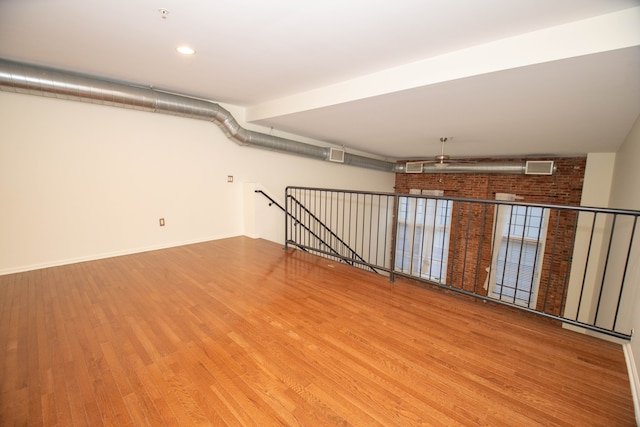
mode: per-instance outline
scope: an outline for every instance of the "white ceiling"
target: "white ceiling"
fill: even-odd
[[[247,121],[288,133],[391,158],[427,158],[440,153],[440,136],[454,137],[445,149],[453,156],[496,157],[523,155],[566,155],[616,151],[640,113],[640,0],[326,0],[314,2],[299,0],[0,0],[0,57],[61,68],[205,98],[217,102],[245,107]],[[184,57],[174,51],[182,43],[196,48],[196,56]],[[163,20],[158,8],[166,8],[170,13]]]

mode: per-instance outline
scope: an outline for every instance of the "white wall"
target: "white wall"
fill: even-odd
[[[610,201],[610,207],[615,208],[640,210],[640,169],[637,164],[640,159],[640,116],[617,154]],[[626,283],[632,287],[632,291],[628,296],[632,306],[630,312],[632,317],[631,322],[635,332],[629,345],[625,346],[626,353],[636,408],[636,419],[640,425],[640,403],[639,399],[640,383],[638,376],[640,369],[640,324],[640,257],[637,251],[631,260]]]
[[[248,224],[245,218],[245,183],[250,183],[283,200],[285,185],[298,185],[393,191],[394,174],[385,173],[240,146],[233,144],[214,123],[170,116],[26,95],[0,92],[0,274],[71,262],[245,234]],[[246,234],[281,241],[278,224],[284,224],[283,214],[263,200],[255,199],[255,206],[246,207],[257,212],[260,223]],[[160,227],[157,220],[165,217],[166,227]],[[227,175],[234,175],[234,184],[227,183]]]

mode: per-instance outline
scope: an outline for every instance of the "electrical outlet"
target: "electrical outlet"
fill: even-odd
[[[233,177],[232,175],[228,175],[227,180],[228,183],[232,183],[233,181]]]
[[[160,227],[165,226],[165,220],[164,218],[160,218],[159,221],[159,225],[162,226]]]

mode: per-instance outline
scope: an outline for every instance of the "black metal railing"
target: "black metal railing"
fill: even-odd
[[[432,196],[421,194],[378,193],[316,188],[287,187],[285,202],[285,246],[292,245],[320,255],[342,260],[350,264],[388,275],[391,281],[400,276],[541,315],[572,325],[625,339],[631,337],[631,268],[633,259],[638,259],[640,251],[637,223],[640,212],[636,211]]]
[[[281,210],[286,213],[286,209],[275,200],[269,195],[262,190],[254,190],[254,192],[260,194],[269,200],[269,206],[275,205]]]
[[[292,226],[297,227],[321,246],[325,255],[349,264],[353,266],[363,267],[377,273],[377,271],[371,266],[367,266],[365,260],[351,248],[323,222],[310,211],[294,198],[291,198],[292,202],[305,214],[294,218],[291,214],[287,214],[288,221]],[[286,213],[286,209],[262,190],[255,190],[255,193],[261,194],[269,200],[269,206],[275,205]],[[306,247],[299,247],[307,252]]]
[[[290,203],[294,205],[294,210],[298,212],[295,222],[302,225],[302,229],[306,232],[306,236],[313,238],[315,242],[318,242],[326,255],[334,257],[351,265],[367,269],[377,273],[376,269],[371,265],[359,254],[353,249],[324,222],[294,197],[289,198]]]

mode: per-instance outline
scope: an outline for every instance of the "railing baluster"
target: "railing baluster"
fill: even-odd
[[[346,193],[342,193],[342,216],[341,231],[341,235],[343,238],[344,239],[345,234],[344,232],[345,222],[346,198]]]
[[[431,278],[433,274],[433,261],[435,242],[435,234],[437,215],[437,200],[434,205],[436,205],[435,210],[433,217],[433,221],[431,233],[432,233],[431,239],[431,247],[429,253],[429,267],[427,273],[428,277]],[[422,231],[425,232],[425,230]],[[440,280],[437,281],[440,282]],[[425,216],[426,218],[426,213]]]
[[[626,283],[626,277],[630,258],[633,245],[633,238],[635,235],[635,233],[638,217],[635,217],[633,221],[632,231],[631,229],[629,244],[628,248],[621,282],[620,287],[614,319],[613,330],[617,329],[616,328],[617,321],[625,283]]]
[[[614,213],[611,229],[609,235],[609,242],[608,240],[606,259],[604,265],[601,283],[595,314],[594,320],[594,324],[597,325],[598,318],[602,296],[604,290],[608,268],[608,263],[611,250],[617,217]]]
[[[454,281],[451,280],[453,274],[453,266],[455,262],[455,254],[457,254],[457,248],[458,236],[460,224],[460,203],[456,203],[452,205],[451,209],[455,211],[456,215],[455,225],[453,225],[453,246],[449,248],[451,249],[450,253],[453,254],[453,259],[448,259],[450,254],[447,254],[447,269],[448,273],[446,275],[447,281],[446,279],[445,283],[450,286],[454,286]],[[460,283],[460,288],[464,290],[464,265],[463,268]],[[444,262],[444,241],[443,243],[442,259]]]
[[[556,246],[559,233],[560,216],[560,212],[557,212],[556,226],[555,231],[553,234],[554,236],[550,266],[549,271],[547,287],[544,300],[542,311],[546,312],[547,305],[549,292],[551,288],[552,284],[551,285],[552,277],[553,267],[555,259],[556,250]]]
[[[564,314],[564,309],[566,305],[565,297],[567,296],[570,274],[570,272],[572,267],[574,250],[575,250],[575,241],[577,236],[578,222],[578,212],[569,212],[569,214],[573,213],[574,218],[573,229],[571,235],[571,244],[568,253],[571,254],[566,261],[565,267],[565,271],[559,308],[558,315],[561,318]],[[558,215],[561,215],[561,211],[558,211]]]
[[[468,203],[469,209],[467,215],[467,219],[466,230],[464,239],[465,243],[463,259],[463,263],[461,277],[461,288],[464,289],[466,269],[467,267],[467,256],[469,248],[469,232],[471,227],[472,209],[473,206],[471,202]],[[455,250],[453,251],[454,257],[452,260],[451,264],[455,264]],[[459,205],[462,206],[462,204]],[[462,209],[462,207],[459,208]]]
[[[374,231],[376,236],[375,255],[375,264],[378,265],[381,263],[384,265],[384,261],[381,262],[379,259],[380,255],[380,237],[382,210],[382,206],[383,196],[377,194],[376,203],[377,209],[375,217],[376,219],[376,225],[373,229],[373,233]]]
[[[474,289],[473,293],[476,294],[478,293],[478,280],[480,276],[480,269],[482,257],[482,248],[486,223],[486,216],[487,204],[482,204],[482,213],[481,217],[478,244],[476,259],[476,273],[474,281]],[[489,280],[489,276],[487,276],[487,283]],[[490,276],[490,271],[486,273]]]
[[[436,207],[439,203],[444,206],[445,210],[447,214],[444,219],[443,229],[442,230],[441,237],[440,270],[440,276],[439,280],[442,284],[443,280],[443,275],[446,276],[446,270],[444,267],[445,260],[448,262],[447,258],[445,256],[445,246],[449,245],[446,239],[446,230],[450,229],[451,225],[450,220],[452,206],[449,204],[452,202],[443,199],[439,199],[436,203]],[[443,284],[448,285],[447,280],[445,279]],[[436,215],[438,215],[439,209],[436,210]]]
[[[529,291],[527,303],[528,307],[532,305],[532,298],[536,289],[536,281],[537,281],[538,290],[542,279],[542,265],[538,265],[538,261],[541,248],[541,241],[542,231],[544,227],[545,216],[548,215],[550,220],[551,211],[541,210],[540,224],[536,238],[536,247],[534,255],[534,263],[533,261],[534,268],[529,285]],[[554,261],[552,256],[550,267],[550,271],[553,270]],[[558,228],[556,226],[556,231],[553,235],[557,237],[558,233],[557,232]],[[546,295],[548,295],[549,286],[547,289]],[[545,298],[545,305],[546,303],[546,296]],[[536,271],[537,273],[537,280],[536,277]]]
[[[396,267],[396,251],[398,246],[397,235],[398,230],[397,229],[399,210],[399,195],[393,195],[393,204],[394,202],[393,210],[391,232],[392,233],[391,240],[391,246],[390,250],[391,254],[390,273],[390,281],[393,282],[395,281]]]
[[[419,243],[420,247],[418,256],[421,260],[424,256],[424,250],[425,252],[424,244],[427,233],[427,229],[426,225],[428,205],[427,199],[413,198],[415,211],[413,222],[414,231],[410,234],[414,237],[420,235],[421,237]],[[411,240],[410,274],[413,274],[416,270],[414,263],[416,256],[414,250],[416,245],[414,240]],[[417,233],[418,221],[418,209],[419,201],[423,201],[424,205],[422,211],[422,234]],[[418,277],[422,277],[426,273],[428,277],[431,277],[431,262],[430,260],[428,270],[423,273],[423,262],[419,263],[418,268]],[[433,232],[430,240],[433,242]]]
[[[362,212],[362,230],[360,244],[360,249],[359,253],[362,253],[364,250],[365,229],[365,224],[366,204],[366,194],[363,195]]]
[[[392,198],[389,196],[384,196],[385,200],[385,212],[384,243],[382,251],[383,255],[383,261],[382,265],[386,267],[386,261],[387,247],[390,247],[392,253],[394,252],[391,244],[387,246],[387,238],[389,233],[387,231],[387,226],[389,223],[389,200]],[[391,259],[389,268],[393,268],[393,261]],[[391,231],[391,232],[393,236],[393,231]],[[390,255],[391,258],[394,255]]]
[[[352,218],[352,210],[353,206],[352,197],[352,193],[349,193],[349,204],[348,221],[347,234],[346,234],[348,245],[351,246],[352,244],[351,238],[352,238],[351,228]]]
[[[374,207],[373,195],[370,195],[370,202],[371,204],[369,210],[369,230],[368,237],[369,235],[368,253],[368,258],[366,259],[371,259],[371,248],[373,247],[372,240],[373,234],[372,236],[373,227],[372,229],[373,223],[373,205]]]
[[[500,288],[499,299],[502,300],[504,289],[504,281],[507,268],[507,255],[509,252],[509,246],[511,239],[511,229],[513,217],[512,211],[510,210],[509,220],[508,225],[507,231],[507,235],[502,237],[506,239],[505,254],[505,260],[502,271],[501,283]],[[499,245],[495,245],[498,246],[497,250],[501,252],[501,248]],[[491,288],[491,283],[489,283],[488,287]],[[496,280],[497,283],[497,277]],[[493,264],[493,259],[492,262]]]
[[[593,217],[588,248],[585,263],[582,284],[579,297],[575,320],[578,320],[580,316],[580,310],[584,295],[584,291],[586,284],[587,273],[589,268],[589,263],[592,246],[594,238],[595,228],[598,213],[594,211]]]

